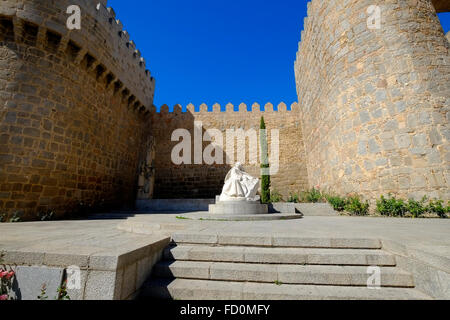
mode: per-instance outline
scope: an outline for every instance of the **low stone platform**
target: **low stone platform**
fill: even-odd
[[[223,221],[263,221],[284,220],[288,220],[301,219],[303,215],[292,213],[280,213],[258,214],[247,214],[249,215],[241,214],[210,214],[202,212],[197,213],[193,213],[181,215],[180,218],[183,218],[197,220]]]
[[[225,201],[227,202],[216,201],[216,204],[209,205],[209,211],[210,215],[221,215],[225,216],[230,215],[238,215],[242,216],[255,215],[266,215],[270,212],[267,204],[262,204],[258,201]]]
[[[207,211],[210,204],[214,204],[214,199],[154,199],[150,200],[136,200],[136,208],[138,211],[155,212],[161,213],[162,212],[182,212],[203,211]]]

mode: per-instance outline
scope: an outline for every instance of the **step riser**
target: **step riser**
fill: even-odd
[[[253,283],[230,283],[218,281],[186,280],[181,279],[162,283],[158,281],[150,283],[143,289],[141,298],[189,300],[321,300],[323,299],[330,300],[405,300],[430,299],[431,298],[413,289],[395,288],[383,288],[379,290],[374,290],[358,287],[341,287],[290,285],[281,285]]]
[[[340,239],[318,238],[304,238],[281,236],[268,236],[260,235],[256,236],[240,235],[216,235],[180,233],[173,235],[172,239],[174,244],[180,245],[185,243],[186,245],[193,244],[215,245],[224,246],[244,246],[267,247],[309,248],[364,249],[381,249],[381,244],[379,240],[373,239]]]
[[[395,266],[396,264],[394,256],[374,254],[375,255],[347,254],[306,254],[270,253],[246,252],[243,250],[231,250],[227,252],[216,252],[212,250],[203,250],[199,249],[189,250],[184,250],[181,248],[167,249],[164,254],[166,260],[206,261],[219,262],[261,263],[268,264],[290,264],[313,265],[343,265],[366,266]]]
[[[193,265],[185,267],[174,267],[163,265],[156,265],[154,273],[157,277],[168,278],[207,280],[271,283],[279,282],[285,284],[322,285],[351,286],[367,286],[367,281],[370,275],[366,273],[356,273],[328,272],[324,273],[305,270],[296,270],[292,271],[280,269],[270,268],[274,270],[252,270],[230,269],[228,265],[220,266],[214,266],[194,267]],[[402,288],[414,287],[413,277],[408,274],[390,274],[381,272],[381,287],[404,287]]]
[[[167,288],[153,288],[142,295],[146,298],[157,299],[199,301],[203,300],[214,301],[242,300],[259,301],[292,300],[297,300],[301,301],[308,300],[387,300],[410,300],[415,298],[407,296],[402,297],[400,292],[398,296],[382,298],[384,297],[366,297],[352,296],[351,294],[342,296],[329,296],[315,295],[306,293],[302,295],[300,294],[296,294],[282,293],[276,294],[256,292],[243,292],[210,290],[193,290],[177,289],[167,290]]]

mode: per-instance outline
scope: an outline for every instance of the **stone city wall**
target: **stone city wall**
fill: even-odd
[[[192,104],[185,107],[175,106],[172,113],[167,106],[161,106],[161,113],[155,110],[151,113],[152,121],[152,133],[156,141],[156,156],[155,167],[156,177],[154,198],[158,199],[171,198],[213,198],[221,193],[225,177],[230,168],[225,157],[232,158],[232,151],[226,149],[227,129],[242,129],[246,131],[253,128],[259,136],[260,120],[263,115],[267,127],[269,149],[272,142],[271,129],[279,129],[279,172],[271,177],[272,185],[272,190],[276,190],[287,198],[291,192],[296,192],[306,190],[308,185],[302,134],[300,127],[298,105],[293,103],[289,111],[285,104],[281,103],[278,107],[268,104],[263,107],[255,104],[249,109],[244,103],[235,107],[230,104],[222,108],[219,104],[209,107],[204,104],[196,108]],[[205,164],[175,165],[171,159],[172,150],[180,141],[171,142],[172,134],[176,129],[187,129],[192,137],[191,146],[194,151],[194,124],[197,120],[203,123],[203,136],[208,129],[218,129],[223,135],[224,164],[209,165]],[[247,139],[245,143],[246,147],[246,161],[243,166],[253,176],[260,177],[260,160],[258,155],[256,164],[250,162],[249,150],[254,150]],[[237,151],[238,141],[236,139],[234,159],[237,160]],[[203,150],[211,143],[203,142]],[[194,163],[194,155],[190,161]],[[239,136],[244,140],[244,135]]]
[[[132,203],[135,197],[139,161],[142,157],[143,148],[149,136],[149,110],[153,103],[155,81],[145,67],[145,62],[112,10],[106,7],[106,1],[74,0],[8,0],[0,2],[0,212],[23,212],[26,219],[33,219],[37,213],[53,209],[58,213],[67,212],[77,207],[79,203],[94,203],[117,204]],[[81,30],[71,30],[66,29],[67,7],[73,4],[79,5],[82,13]]]
[[[431,0],[380,0],[312,1],[308,4],[308,16],[305,21],[295,65],[296,81],[307,160],[309,184],[342,194],[356,192],[371,200],[389,192],[406,198],[428,196],[450,200],[450,85],[450,66],[449,43],[446,39]],[[367,10],[370,5],[378,5],[381,9],[381,29],[369,29],[367,25],[368,14]],[[436,1],[441,11],[446,10],[445,3]]]

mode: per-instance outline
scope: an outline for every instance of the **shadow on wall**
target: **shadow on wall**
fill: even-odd
[[[161,112],[152,111],[152,134],[156,140],[155,181],[154,199],[210,199],[221,193],[225,177],[231,166],[237,161],[241,162],[248,173],[255,177],[260,177],[259,144],[259,130],[261,117],[264,116],[267,127],[268,141],[271,166],[276,172],[271,177],[272,189],[277,191],[287,198],[290,193],[302,191],[309,189],[305,158],[305,152],[299,118],[300,110],[296,103],[289,108],[283,102],[276,106],[267,103],[264,107],[257,104],[248,107],[244,104],[235,107],[229,104],[223,108],[217,104],[209,107],[204,104],[197,108],[189,104],[184,111],[181,106],[175,106],[172,113],[167,106],[161,107]],[[172,135],[177,128],[183,130],[191,139],[188,143],[191,147],[192,153],[183,164],[174,164],[171,155],[174,149],[182,140],[176,133],[175,141],[171,141]],[[214,158],[218,152],[220,161],[195,161],[194,152],[196,145],[198,150]],[[202,135],[204,141],[195,143],[194,127],[196,122],[201,123],[201,134],[198,128],[197,136],[198,141]],[[215,144],[215,153],[211,151],[211,140],[217,140],[209,135],[217,135],[218,139],[222,139],[222,143]],[[231,150],[231,141],[234,141],[234,146]],[[180,150],[175,150],[176,155]],[[244,148],[246,152],[240,151]]]
[[[153,134],[156,138],[156,152],[157,154],[155,166],[155,186],[154,199],[206,199],[213,198],[221,193],[224,179],[231,166],[226,164],[205,164],[202,160],[202,164],[195,164],[194,153],[195,148],[194,133],[194,125],[196,120],[191,112],[182,112],[181,106],[175,106],[173,112],[172,117],[166,117],[168,114],[168,108],[162,108],[161,112],[154,115],[159,123],[158,127],[153,129]],[[191,159],[191,164],[187,164],[175,165],[172,160],[172,150],[180,141],[171,141],[172,133],[178,129],[185,129],[190,133]],[[211,139],[205,128],[202,128],[201,135],[203,137],[201,145],[203,151],[211,143],[207,141]],[[214,151],[226,155],[222,148],[218,147]]]

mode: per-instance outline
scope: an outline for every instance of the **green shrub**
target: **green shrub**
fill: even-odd
[[[347,203],[347,200],[338,196],[326,196],[326,198],[329,203],[333,208],[335,210],[339,212],[341,212],[345,210],[345,207]]]
[[[421,201],[417,201],[413,199],[409,199],[407,205],[407,211],[413,216],[411,217],[417,218],[421,216],[427,212],[427,207],[425,204],[426,200],[425,196]]]
[[[377,200],[377,212],[384,216],[403,217],[408,210],[407,205],[404,201],[400,199],[396,199],[396,198],[390,195],[389,194],[388,198],[381,196],[380,200]]]
[[[283,197],[282,196],[278,191],[275,190],[271,192],[270,199],[270,203],[274,203],[281,202],[283,201]]]
[[[359,197],[357,196],[352,196],[354,197],[349,197],[345,206],[345,210],[349,212],[349,213],[353,215],[364,216],[368,214],[369,210],[369,203],[367,202],[363,203]]]
[[[0,223],[6,222],[7,218],[7,214],[5,213],[1,213],[0,216]]]
[[[20,222],[21,220],[21,213],[19,212],[15,212],[11,218],[9,218],[9,222],[12,223]]]
[[[301,200],[302,202],[311,203],[316,203],[322,200],[323,200],[323,196],[319,189],[313,188],[309,190],[301,193]]]
[[[41,221],[50,221],[54,219],[55,217],[55,213],[52,211],[48,211],[44,212],[39,212],[37,215],[38,219]]]
[[[300,201],[300,196],[296,193],[291,193],[289,196],[289,197],[287,202],[294,203],[299,203]]]
[[[448,206],[444,207],[444,201],[440,200],[430,200],[427,210],[429,213],[433,213],[437,215],[441,218],[447,218],[447,214],[450,213],[450,206]]]

